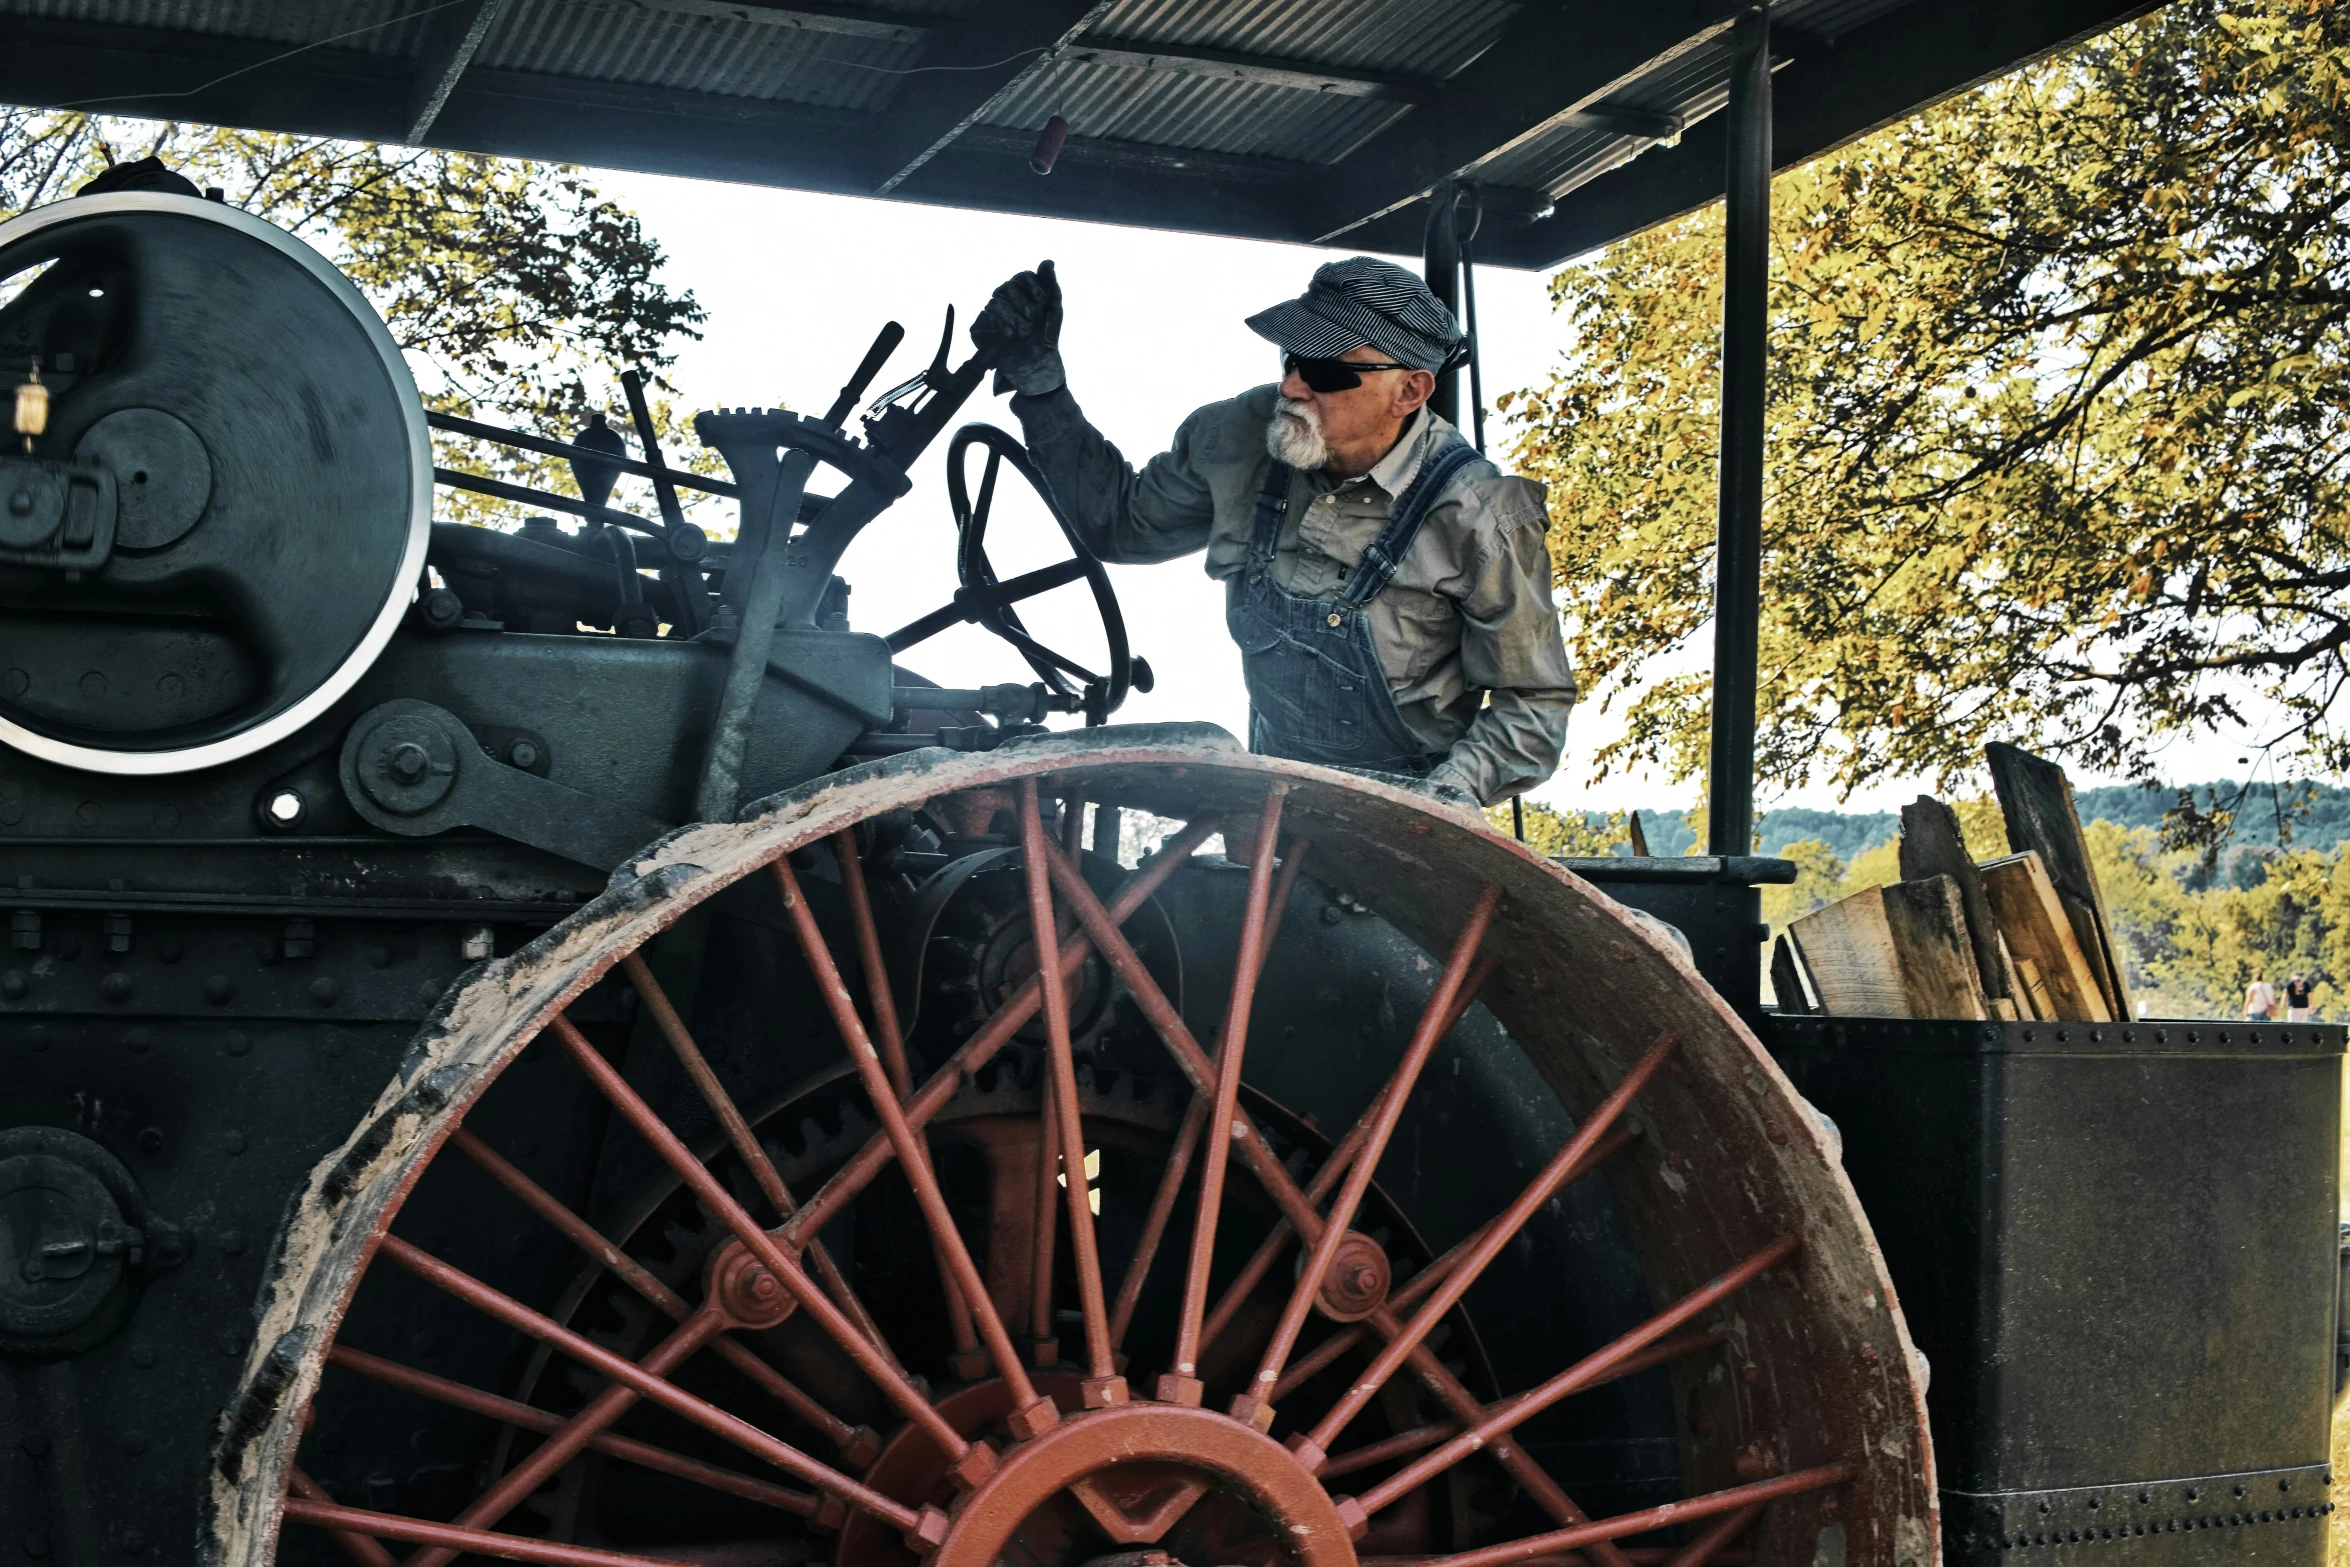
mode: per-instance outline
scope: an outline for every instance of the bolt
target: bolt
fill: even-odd
[[[540,760],[539,747],[529,739],[516,739],[508,749],[508,760],[514,767],[526,770],[537,766]]]
[[[35,503],[34,498],[29,491],[20,489],[12,494],[9,504],[11,515],[22,517],[30,515],[34,508]]]
[[[386,755],[383,765],[387,773],[399,782],[413,784],[425,776],[430,766],[430,756],[423,746],[413,741],[404,741],[396,746]]]

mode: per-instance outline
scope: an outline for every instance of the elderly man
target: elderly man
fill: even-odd
[[[1411,271],[1367,256],[1321,266],[1304,295],[1248,318],[1247,325],[1281,351],[1282,379],[1197,410],[1180,425],[1171,448],[1137,470],[1089,423],[1066,386],[1057,344],[1063,308],[1051,261],[1004,283],[972,327],[974,344],[997,355],[996,391],[1010,391],[1030,449],[1094,550],[1107,561],[1156,563],[1205,549],[1207,573],[1227,584],[1227,628],[1240,647],[1251,704],[1250,748],[1267,755],[1423,777],[1491,804],[1534,787],[1556,770],[1575,691],[1552,600],[1543,487],[1499,472],[1426,405],[1439,374],[1458,365],[1466,346],[1453,316]]]

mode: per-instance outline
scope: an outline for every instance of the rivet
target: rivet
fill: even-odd
[[[222,1147],[225,1153],[231,1156],[239,1155],[246,1150],[248,1143],[246,1134],[240,1130],[231,1129],[222,1137]]]

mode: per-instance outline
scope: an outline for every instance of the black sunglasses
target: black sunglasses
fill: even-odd
[[[1320,393],[1332,393],[1360,387],[1362,373],[1390,370],[1408,370],[1412,367],[1390,361],[1360,362],[1331,357],[1311,357],[1290,353],[1283,357],[1284,372],[1297,374],[1311,390]]]

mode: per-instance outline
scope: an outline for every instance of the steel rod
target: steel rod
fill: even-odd
[[[1495,884],[1485,887],[1459,935],[1414,1034],[1379,1099],[1369,1131],[1324,1220],[1324,1226],[1290,1294],[1279,1323],[1262,1356],[1251,1394],[1266,1405],[1348,1231],[1421,1071],[1448,1030],[1449,1020],[1501,900],[1501,888]],[[1382,1362],[1399,1362],[1419,1340],[1391,1345]]]
[[[872,1031],[892,1089],[901,1102],[913,1091],[901,1028],[887,972],[853,827],[846,827],[834,835],[833,843],[873,1021]]]
[[[638,1402],[638,1392],[628,1385],[612,1384],[600,1391],[577,1413],[452,1520],[457,1525],[487,1527],[502,1520]],[[680,1326],[638,1362],[654,1375],[665,1375],[723,1329],[725,1318],[715,1310],[704,1310]],[[458,1553],[430,1546],[409,1556],[405,1567],[442,1567]]]
[[[1720,1552],[1759,1517],[1762,1509],[1758,1506],[1750,1506],[1722,1516],[1670,1559],[1665,1567],[1707,1567],[1716,1561]]]
[[[1284,1220],[1277,1219],[1265,1239],[1229,1285],[1209,1317],[1204,1337],[1214,1343],[1280,1256],[1295,1233]],[[1305,1192],[1307,1200],[1318,1207],[1351,1167],[1385,1102],[1385,1084],[1364,1109],[1349,1131],[1315,1173]],[[1449,1036],[1501,964],[1498,954],[1483,954],[1456,996],[1441,1033]]]
[[[928,1080],[906,1105],[906,1121],[917,1128],[927,1124],[1041,1007],[1041,988],[1033,975]],[[783,1239],[792,1244],[821,1231],[887,1164],[892,1156],[886,1134],[876,1131],[783,1228]],[[1130,918],[1198,847],[1218,830],[1219,823],[1212,817],[1190,824],[1126,879],[1112,905],[1118,923]],[[1089,941],[1075,940],[1062,949],[1063,972],[1073,974],[1091,949]]]
[[[1566,1396],[1590,1385],[1596,1377],[1612,1370],[1800,1249],[1800,1237],[1788,1234],[1536,1388],[1514,1396],[1432,1452],[1365,1492],[1359,1500],[1365,1514],[1374,1513]]]
[[[396,1236],[385,1234],[379,1244],[381,1254],[412,1273],[510,1327],[548,1345],[647,1400],[817,1488],[902,1530],[911,1530],[920,1523],[920,1514],[743,1420],[598,1345]]]
[[[1058,1221],[1056,1210],[1058,1156],[1058,1088],[1049,1062],[1040,1062],[1038,1086],[1039,1108],[1035,1179],[1031,1217],[1030,1330],[1032,1353],[1039,1367],[1058,1363],[1059,1355],[1053,1304]]]
[[[1474,1244],[1484,1236],[1495,1221],[1491,1221],[1457,1243],[1391,1293],[1385,1305],[1392,1311],[1409,1310],[1442,1280]],[[1332,1334],[1307,1354],[1293,1361],[1272,1394],[1276,1402],[1332,1363],[1361,1340],[1364,1330],[1358,1325]],[[1635,1128],[1617,1126],[1561,1183],[1562,1190],[1599,1166],[1640,1135]]]
[[[1189,1101],[1168,1162],[1164,1167],[1133,1255],[1130,1259],[1111,1313],[1111,1340],[1114,1349],[1122,1345],[1177,1201],[1181,1187],[1196,1154],[1213,1103],[1209,1096],[1194,1093]]]
[[[1529,1219],[1559,1189],[1629,1107],[1676,1046],[1677,1037],[1667,1032],[1653,1045],[1591,1113],[1563,1147],[1452,1268],[1417,1309],[1402,1333],[1390,1342],[1317,1424],[1306,1440],[1326,1453],[1335,1437],[1391,1377],[1407,1355],[1459,1301]]]
[[[330,1536],[342,1551],[363,1567],[396,1567],[397,1558],[372,1536],[346,1529],[329,1529]],[[287,1488],[292,1496],[308,1502],[334,1505],[330,1496],[299,1467],[290,1469]]]
[[[867,992],[875,1038],[892,1090],[901,1103],[913,1090],[895,999],[852,825],[834,834],[833,845]],[[971,1314],[944,1253],[933,1240],[934,1261],[938,1269],[951,1340],[957,1355],[976,1348],[978,1341]],[[869,1314],[859,1308],[858,1316],[870,1322]],[[872,1330],[879,1342],[878,1325]]]
[[[1197,1151],[1211,1105],[1208,1095],[1192,1094],[1170,1158],[1162,1172],[1139,1242],[1124,1276],[1111,1320],[1112,1349],[1122,1344],[1186,1176]],[[1293,840],[1288,857],[1284,857],[1267,918],[1259,964],[1266,964],[1311,845],[1310,840]],[[1203,1341],[1214,1343],[1228,1320],[1224,1306],[1236,1298],[1229,1288],[1203,1330]],[[1277,1222],[1276,1233],[1287,1233]],[[1073,848],[1068,857],[1077,860]]]
[[[327,1363],[393,1387],[529,1431],[545,1434],[559,1433],[566,1421],[558,1414],[340,1345],[328,1351]],[[628,1462],[803,1517],[814,1516],[820,1503],[815,1495],[791,1490],[607,1431],[593,1438],[587,1446]]]
[[[1508,1567],[1534,1558],[1711,1517],[1846,1482],[1853,1477],[1854,1465],[1835,1463],[1644,1510],[1595,1521],[1486,1548],[1423,1559],[1427,1567]]]
[[[622,959],[623,968],[676,1056],[718,1120],[728,1140],[777,1215],[779,1222],[787,1221],[797,1210],[798,1204],[730,1094],[726,1090],[639,951],[633,951]],[[836,1301],[902,1376],[905,1368],[820,1237],[810,1237],[806,1247],[816,1273]]]
[[[1056,853],[1052,859],[1054,882],[1088,935],[1198,1093],[1206,1092],[1215,1079],[1215,1068],[1118,928],[1124,914],[1114,921],[1072,862]],[[1321,1218],[1288,1171],[1266,1146],[1261,1132],[1244,1112],[1236,1112],[1230,1124],[1241,1158],[1284,1218],[1311,1244],[1323,1233]],[[1540,1506],[1565,1525],[1580,1525],[1588,1518],[1549,1474],[1512,1441],[1505,1438],[1492,1444],[1490,1453]],[[1423,1345],[1413,1348],[1409,1362],[1415,1374],[1456,1420],[1473,1423],[1481,1414],[1481,1402]],[[1398,1335],[1403,1325],[1384,1305],[1365,1321],[1385,1339]],[[1603,1567],[1629,1567],[1621,1551],[1603,1542],[1596,1550]]]
[[[378,1535],[439,1548],[437,1558],[445,1561],[463,1552],[507,1560],[557,1564],[561,1567],[681,1567],[679,1558],[658,1558],[492,1532],[454,1524],[436,1523],[296,1497],[285,1502],[283,1516],[290,1521],[308,1523],[332,1530],[366,1530]]]
[[[1075,1071],[1066,981],[1042,986],[1046,1031],[1046,1065],[1057,1110],[1058,1147],[1084,1336],[1089,1387],[1087,1403],[1124,1402],[1125,1390],[1114,1365],[1107,1309],[1085,1165],[1085,1144]],[[1058,918],[1044,854],[1046,842],[1036,779],[1022,779],[1019,814],[1032,941],[1039,974],[1060,974]],[[1048,1142],[1044,1150],[1048,1166],[1055,1146]]]
[[[1198,1401],[1197,1369],[1215,1239],[1232,1142],[1240,1133],[1235,1121],[1248,1027],[1262,961],[1285,789],[1277,787],[1267,792],[1257,827],[1233,979],[1213,1070],[1213,1108],[1210,1114],[1172,1366],[1178,1394],[1188,1402]]]
[[[1031,1409],[1040,1401],[946,1203],[925,1145],[888,1082],[877,1051],[867,1033],[787,858],[783,855],[769,864],[797,941],[913,1193],[931,1238],[947,1259],[980,1335],[1013,1397],[1015,1411]],[[952,1462],[959,1461],[970,1446],[923,1400],[918,1423],[949,1435],[941,1444]]]
[[[626,1285],[674,1320],[684,1322],[694,1311],[691,1305],[516,1167],[497,1154],[468,1129],[460,1126],[451,1135],[452,1144],[508,1191]],[[721,1336],[712,1342],[711,1349],[839,1446],[852,1448],[866,1432],[849,1426],[738,1341]]]
[[[802,1307],[899,1409],[930,1435],[952,1461],[960,1459],[968,1444],[797,1264],[778,1240],[760,1228],[729,1192],[563,1014],[557,1014],[552,1026],[557,1038],[607,1099],[745,1248],[799,1300]]]
[[[1457,1435],[1462,1427],[1452,1422],[1442,1422],[1416,1428],[1333,1456],[1316,1473],[1324,1483],[1432,1447]],[[1726,1337],[1722,1332],[1707,1330],[1671,1336],[1632,1356],[1585,1385],[1586,1389],[1618,1381],[1644,1370],[1720,1345]],[[1488,1413],[1499,1411],[1507,1401],[1498,1400],[1486,1406]]]
[[[572,461],[611,465],[617,472],[650,479],[659,474],[666,475],[672,484],[722,497],[736,497],[740,493],[736,484],[682,470],[674,470],[618,455],[599,452],[570,443],[511,430],[428,409],[425,416],[429,427],[469,438],[489,441]]]

